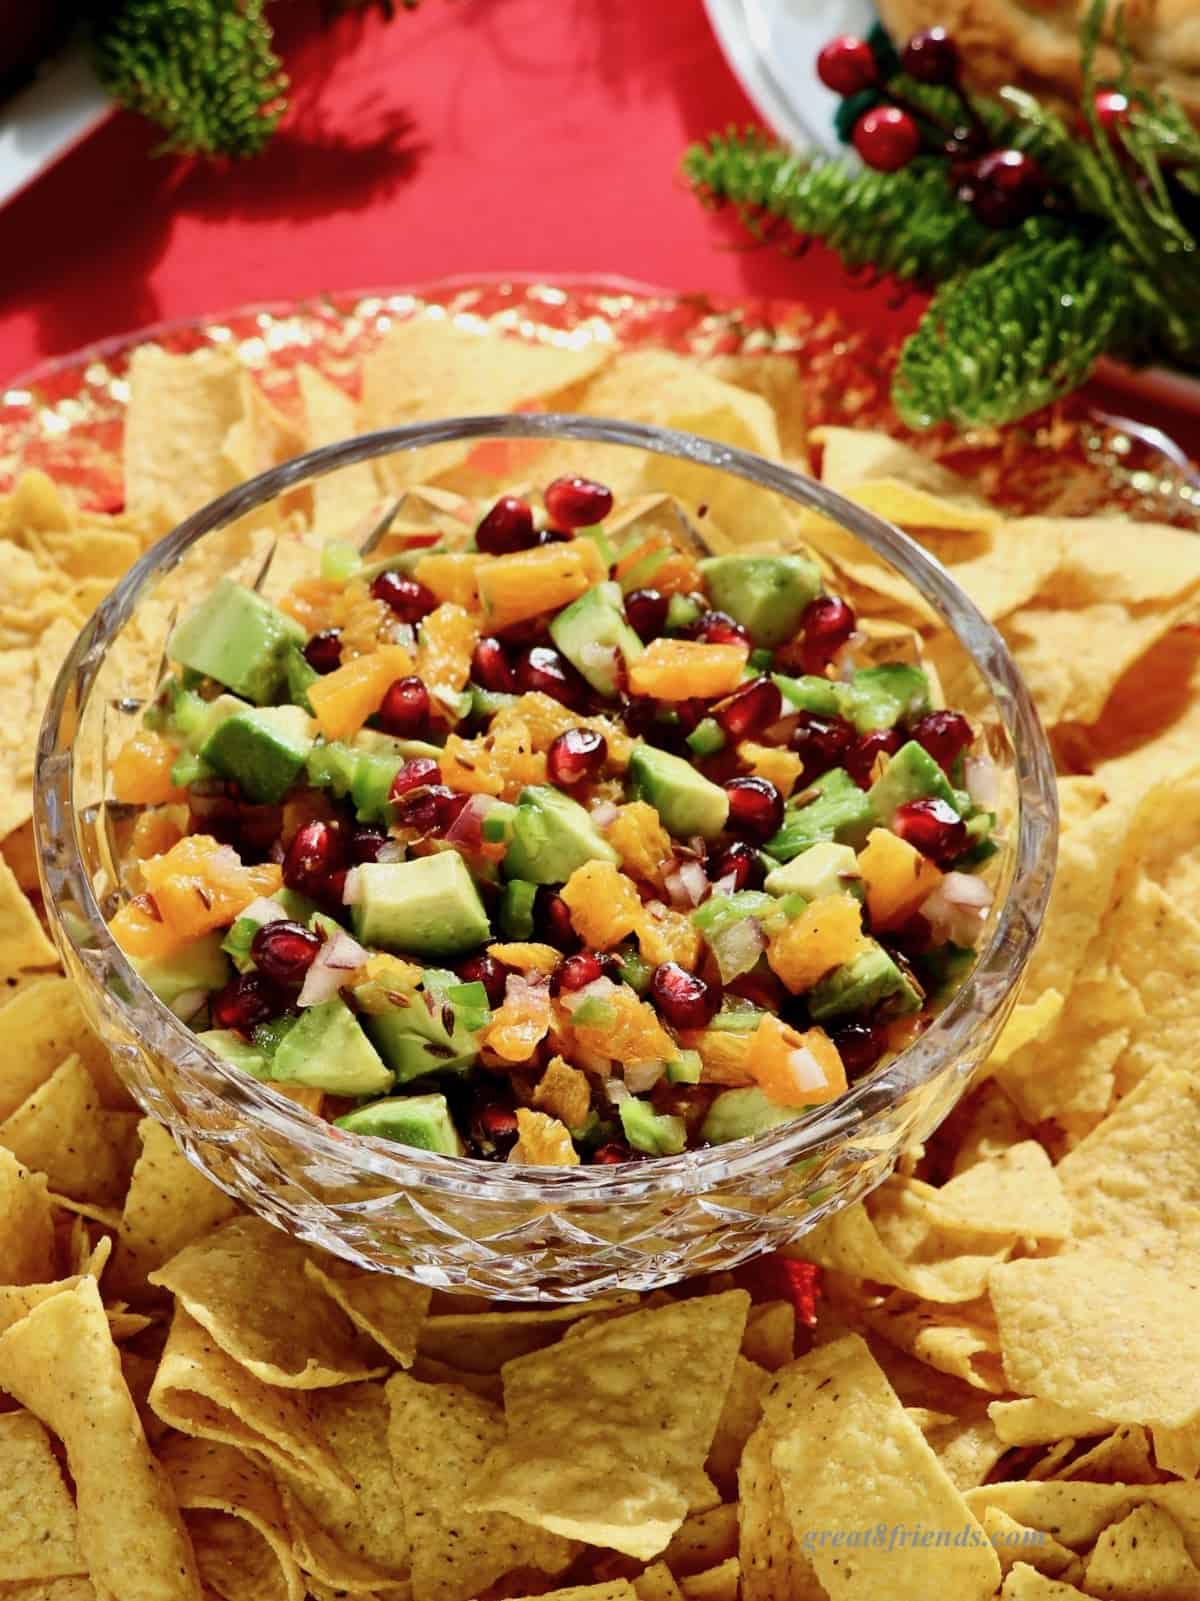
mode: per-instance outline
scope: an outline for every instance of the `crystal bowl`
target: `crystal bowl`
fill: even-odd
[[[1042,919],[1053,875],[1058,811],[1052,760],[1031,699],[998,633],[933,558],[893,526],[811,479],[749,453],[684,433],[570,415],[465,417],[381,431],[310,452],[247,482],[195,513],[145,554],[92,616],[63,665],[40,734],[35,785],[35,826],[46,905],[68,971],[136,1101],[170,1128],[182,1149],[220,1188],[281,1228],[364,1267],[408,1275],[427,1284],[518,1300],[572,1301],[618,1287],[645,1290],[795,1243],[824,1216],[863,1197],[889,1173],[903,1148],[926,1137],[960,1097],[1011,1012]],[[538,1168],[452,1158],[344,1133],[210,1053],[138,977],[108,933],[106,921],[126,894],[117,840],[121,809],[111,798],[109,763],[159,679],[172,619],[226,571],[261,578],[285,540],[264,527],[264,506],[292,506],[310,483],[351,464],[437,447],[449,444],[513,452],[526,475],[539,447],[568,444],[575,450],[640,452],[646,482],[668,488],[681,472],[710,484],[712,505],[735,504],[760,529],[803,510],[819,512],[844,558],[847,545],[886,567],[949,626],[939,664],[973,680],[975,714],[1005,795],[995,900],[972,972],[922,1036],[839,1098],[762,1137],[614,1167]]]

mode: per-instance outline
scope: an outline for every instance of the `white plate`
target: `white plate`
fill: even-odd
[[[81,49],[71,46],[52,61],[30,86],[0,105],[0,204],[5,204],[90,133],[113,112],[112,104],[97,80]]]

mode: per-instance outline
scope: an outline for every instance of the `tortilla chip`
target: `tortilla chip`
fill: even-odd
[[[657,1562],[645,1570],[632,1581],[637,1601],[682,1601],[682,1595],[669,1569],[661,1562]]]
[[[28,1411],[17,1411],[0,1416],[0,1467],[6,1490],[0,1505],[0,1581],[45,1580],[56,1577],[86,1574],[87,1569],[78,1544],[76,1509],[51,1448],[49,1437],[40,1422]]]
[[[737,1559],[731,1557],[718,1566],[682,1580],[681,1588],[686,1601],[738,1601],[740,1594],[740,1565]]]
[[[1058,1579],[1048,1577],[1026,1563],[1016,1563],[1006,1575],[1001,1594],[1001,1601],[1077,1601],[1085,1594],[1073,1585]]]
[[[1072,1551],[1044,1531],[1027,1528],[998,1507],[987,1507],[979,1520],[1000,1562],[1002,1570],[1006,1573],[1018,1562],[1024,1563],[1048,1577],[1056,1577],[1066,1572],[1077,1559]]]
[[[706,1471],[716,1482],[723,1492],[735,1485],[738,1466],[745,1445],[761,1418],[763,1399],[770,1384],[769,1373],[740,1354],[735,1363],[730,1384],[705,1465]]]
[[[777,1437],[774,1421],[766,1415],[746,1444],[738,1471],[739,1553],[742,1577],[743,1601],[777,1601],[785,1595],[791,1601],[826,1601],[826,1594],[810,1561],[794,1535],[786,1513],[779,1477],[771,1460]]]
[[[1079,1252],[1048,1259],[1025,1259],[995,1267],[988,1283],[999,1326],[1006,1375],[1012,1389],[1123,1422],[1140,1422],[1148,1426],[1180,1427],[1200,1414],[1200,1292],[1152,1269]]]
[[[28,1167],[45,1174],[56,1192],[102,1205],[119,1201],[126,1191],[134,1163],[137,1114],[102,1110],[93,1080],[77,1054],[70,1057],[0,1125],[0,1142]]]
[[[312,527],[324,538],[338,537],[355,528],[380,500],[381,488],[373,463],[366,462],[344,468],[317,480],[312,487]],[[329,445],[354,436],[360,431],[357,406],[349,394],[308,363],[300,363],[296,370],[303,414],[303,449],[308,450]]]
[[[29,1171],[7,1150],[0,1148],[0,1284],[32,1284],[50,1280],[54,1275],[54,1217],[44,1175]]]
[[[952,1179],[979,1163],[995,1158],[1030,1136],[1030,1129],[1007,1093],[994,1080],[984,1080],[960,1105],[943,1126],[943,1132],[948,1138],[954,1151],[950,1174]]]
[[[685,1520],[664,1551],[663,1559],[677,1579],[704,1571],[725,1561],[736,1552],[738,1545],[738,1514],[735,1505],[719,1505],[704,1512],[691,1515]]]
[[[25,971],[57,966],[57,952],[47,937],[30,902],[22,890],[7,862],[0,858],[0,977]]]
[[[1140,1425],[1124,1425],[1081,1455],[1074,1457],[1055,1473],[1055,1477],[1062,1480],[1079,1479],[1091,1482],[1120,1483],[1159,1483],[1159,1478],[1151,1458],[1150,1437]]]
[[[1178,1526],[1161,1507],[1142,1504],[1101,1533],[1087,1562],[1085,1585],[1089,1594],[1111,1601],[1161,1601],[1167,1597],[1200,1597],[1200,1571],[1190,1556]]]
[[[505,1424],[500,1410],[460,1387],[423,1385],[407,1375],[397,1374],[386,1385],[391,1410],[390,1441],[411,1539],[413,1601],[468,1601],[504,1575],[527,1567],[553,1576],[565,1570],[579,1546],[497,1511],[474,1509],[471,1498],[489,1454],[503,1440]]]
[[[783,1300],[772,1300],[751,1307],[742,1344],[742,1354],[771,1373],[777,1371],[795,1359],[796,1313],[792,1302]]]
[[[900,1292],[894,1292],[877,1304],[865,1304],[858,1310],[862,1325],[938,1371],[957,1377],[974,1388],[998,1394],[1005,1390],[994,1317],[986,1300],[948,1306],[930,1305]]]
[[[970,1544],[969,1530],[977,1527],[966,1505],[859,1336],[851,1335],[800,1358],[780,1379],[768,1407],[774,1417],[785,1394],[786,1410],[772,1454],[792,1532],[810,1556],[818,1577],[833,1601],[856,1601],[865,1593],[887,1594],[889,1601],[924,1601],[934,1590],[954,1595],[957,1601],[991,1598],[1001,1578],[998,1561],[986,1543]],[[910,1547],[899,1564],[893,1552],[867,1541],[880,1522],[899,1527],[921,1525],[946,1533],[941,1545]],[[948,1543],[963,1531],[969,1531],[960,1544]]]
[[[996,1434],[993,1424],[983,1411],[965,1413],[945,1423],[923,1430],[927,1442],[934,1451],[943,1470],[957,1490],[964,1492],[985,1482],[1008,1449]]]
[[[620,1579],[599,1584],[569,1587],[548,1592],[540,1591],[537,1595],[518,1598],[518,1601],[638,1601],[638,1593],[628,1580]]]
[[[125,1601],[199,1601],[200,1589],[190,1547],[166,1479],[149,1451],[110,1336],[96,1283],[86,1276],[77,1286],[46,1301],[0,1337],[0,1383],[63,1441],[77,1497],[79,1542],[89,1573],[101,1591]],[[78,1405],[79,1396],[87,1396],[86,1407]]]
[[[1102,1529],[1137,1505],[1148,1504],[1162,1507],[1179,1526],[1193,1561],[1200,1555],[1200,1484],[1176,1482],[1158,1485],[1111,1485],[1076,1481],[1012,1482],[986,1485],[967,1493],[966,1500],[977,1517],[989,1506],[999,1507],[1020,1523],[1052,1533],[1061,1543],[1078,1552],[1093,1546]]]
[[[1009,1446],[1032,1446],[1048,1444],[1067,1436],[1079,1438],[1108,1433],[1111,1429],[1111,1420],[1102,1419],[1091,1413],[1034,1397],[1027,1397],[1016,1400],[992,1402],[987,1410],[1001,1440]]]
[[[663,1550],[694,1500],[704,1501],[708,1482],[702,1471],[730,1383],[750,1301],[747,1293],[737,1290],[609,1319],[576,1338],[510,1361],[503,1370],[507,1439],[490,1454],[472,1505],[484,1511],[504,1511],[557,1533],[608,1546],[647,1561]],[[610,1373],[623,1374],[622,1392],[614,1395]],[[610,1492],[615,1477],[623,1488],[618,1500]],[[647,1415],[656,1421],[652,1431],[645,1428]]]
[[[134,349],[128,368],[129,397],[124,420],[124,463],[126,508],[131,517],[160,533],[235,484],[238,476],[222,451],[228,431],[244,416],[243,370],[233,351],[209,348],[177,356],[151,343]]]
[[[0,1595],[12,1597],[14,1601],[97,1601],[97,1594],[90,1580],[83,1577],[70,1577],[51,1580],[0,1586]]]
[[[188,1521],[190,1531],[205,1531],[197,1546],[197,1557],[203,1580],[224,1595],[282,1597],[289,1601],[301,1601],[305,1588],[292,1554],[283,1506],[273,1480],[251,1457],[229,1445],[174,1435],[159,1458],[170,1479],[179,1507],[189,1513],[201,1510],[224,1516]],[[231,1591],[221,1562],[238,1551],[250,1573],[239,1575]],[[228,1529],[225,1519],[240,1520],[246,1527],[240,1532]],[[250,1585],[252,1575],[259,1588]]]
[[[590,1301],[547,1308],[534,1308],[492,1313],[434,1315],[427,1318],[420,1331],[419,1348],[421,1355],[472,1372],[499,1372],[507,1361],[556,1342],[571,1324],[586,1316],[633,1309],[639,1300],[634,1293],[599,1297]]]
[[[1004,1065],[1021,1049],[1044,1036],[1058,1020],[1063,1010],[1064,998],[1057,990],[1047,989],[1042,992],[1036,1000],[1028,1004],[1018,1004],[1006,1022],[988,1059],[988,1065],[993,1069]]]
[[[846,494],[862,483],[891,482],[934,511],[933,516],[916,516],[911,519],[916,526],[957,528],[966,531],[977,527],[990,528],[998,523],[1001,515],[971,489],[967,481],[911,446],[884,433],[861,429],[823,426],[813,431],[812,439],[822,447],[820,477],[830,487]],[[950,508],[962,521],[946,520],[951,514]]]
[[[286,1570],[281,1564],[277,1553],[255,1528],[241,1518],[216,1511],[190,1511],[185,1514],[185,1523],[205,1590],[225,1601],[303,1601],[305,1588],[298,1569],[289,1557]]]
[[[1067,727],[1059,733],[1067,751],[1078,754],[1073,764],[1091,768],[1114,797],[1137,799],[1145,792],[1148,782],[1164,782],[1194,767],[1200,726],[1200,634],[1186,626],[1167,635],[1138,661],[1135,670],[1124,675],[1113,688],[1100,719],[1090,728]]]
[[[702,363],[704,371],[723,381],[762,396],[768,403],[774,416],[779,438],[778,460],[804,470],[808,467],[807,388],[801,380],[797,356],[790,354],[756,353],[728,353],[710,357]]]
[[[357,1329],[374,1341],[400,1366],[411,1367],[416,1354],[418,1338],[428,1309],[431,1293],[429,1289],[401,1276],[360,1269],[353,1264],[330,1256],[306,1260],[304,1270],[307,1277],[333,1299]]]
[[[186,1247],[148,1277],[150,1283],[170,1290],[192,1318],[201,1324],[228,1354],[264,1383],[302,1389],[345,1383],[386,1372],[378,1362],[378,1348],[360,1334],[331,1299],[315,1294],[304,1270],[311,1252],[258,1217],[243,1216],[235,1218]]]
[[[978,1163],[937,1191],[936,1209],[945,1228],[980,1235],[992,1233],[1033,1240],[1057,1242],[1065,1239],[1072,1231],[1072,1211],[1055,1170],[1041,1144],[1028,1139],[993,1159]]]
[[[411,1372],[413,1377],[427,1384],[449,1383],[458,1385],[487,1400],[499,1405],[503,1402],[503,1384],[499,1373],[478,1374],[418,1355],[412,1365]],[[574,1329],[580,1325],[570,1325]]]
[[[177,1307],[148,1401],[162,1421],[185,1433],[258,1452],[271,1464],[317,1485],[343,1485],[347,1478],[327,1441],[319,1434],[309,1394],[265,1385],[223,1352],[208,1335],[182,1308]]]
[[[77,1054],[93,1079],[101,1105],[110,1110],[130,1110],[135,1105],[114,1070],[108,1050],[98,1038],[80,1007],[78,986],[70,979],[56,975],[39,977],[0,1008],[0,1119],[6,1118],[43,1084],[66,1058]]]
[[[187,1160],[164,1125],[147,1117],[137,1124],[142,1148],[134,1166],[121,1215],[115,1279],[123,1291],[145,1290],[147,1274],[238,1212],[236,1203]]]

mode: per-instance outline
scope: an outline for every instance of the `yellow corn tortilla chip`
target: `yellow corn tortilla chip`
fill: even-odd
[[[504,1417],[498,1408],[458,1386],[424,1385],[402,1373],[388,1381],[387,1394],[391,1409],[390,1442],[411,1539],[413,1601],[467,1601],[508,1573],[528,1568],[553,1576],[565,1570],[579,1547],[572,1542],[497,1511],[478,1511],[470,1500],[489,1454],[504,1437]]]
[[[979,1520],[1006,1574],[1019,1560],[1047,1577],[1056,1577],[1066,1572],[1077,1560],[1075,1554],[1044,1531],[1026,1528],[998,1507],[987,1507]]]
[[[118,1201],[127,1188],[135,1157],[137,1114],[103,1110],[93,1080],[77,1054],[70,1057],[0,1125],[0,1142],[28,1167],[45,1174],[58,1193],[103,1205]]]
[[[999,1327],[1006,1376],[1013,1389],[1119,1421],[1171,1427],[1185,1426],[1200,1413],[1200,1292],[1148,1267],[1079,1252],[1046,1259],[1024,1259],[995,1267],[988,1284]]]
[[[196,1524],[216,1537],[206,1545],[203,1539],[196,1548],[202,1579],[225,1595],[227,1587],[215,1558],[217,1552],[243,1551],[249,1555],[249,1566],[264,1579],[257,1593],[246,1587],[241,1593],[284,1597],[288,1601],[302,1601],[305,1587],[290,1548],[289,1533],[280,1497],[271,1476],[244,1453],[228,1445],[176,1435],[168,1441],[159,1459],[169,1478],[179,1507],[189,1513],[202,1510],[223,1516],[200,1521]],[[224,1519],[241,1520],[256,1539],[230,1531]],[[264,1544],[270,1556],[258,1549]]]
[[[945,1423],[923,1430],[927,1442],[934,1451],[943,1470],[957,1490],[964,1492],[985,1482],[1008,1448],[1000,1441],[990,1420],[985,1413],[977,1412],[964,1414]]]
[[[1089,605],[1116,600],[1133,607],[1162,605],[1195,593],[1200,587],[1200,551],[1192,532],[1164,524],[1113,517],[1100,516],[1076,519],[1029,519],[1049,537],[1063,533],[1061,563],[1052,581],[1045,586],[1045,598],[1056,606],[1080,609]],[[1129,559],[1131,549],[1136,550],[1136,560]]]
[[[1085,730],[1070,728],[1071,749],[1080,751],[1079,765],[1089,766],[1113,796],[1137,800],[1150,782],[1163,782],[1194,767],[1200,725],[1200,634],[1192,628],[1180,628],[1161,639],[1113,688],[1099,722]]]
[[[707,1570],[722,1563],[736,1552],[738,1544],[738,1525],[737,1508],[733,1505],[720,1505],[688,1517],[663,1552],[663,1560],[678,1579]]]
[[[780,1379],[769,1409],[778,1408],[780,1393],[787,1392],[787,1415],[771,1452],[789,1522],[832,1601],[855,1601],[864,1594],[887,1594],[890,1601],[923,1601],[933,1590],[955,1595],[958,1601],[986,1601],[1000,1582],[999,1564],[963,1500],[859,1336],[851,1335],[800,1358]],[[944,1543],[907,1549],[900,1563],[888,1549],[868,1542],[880,1522],[945,1531]]]
[[[0,858],[0,976],[57,966],[57,953],[44,932],[30,902],[21,889],[7,862]],[[36,737],[36,726],[32,732]]]
[[[775,1300],[751,1306],[742,1343],[742,1354],[770,1372],[775,1372],[792,1361],[795,1355],[796,1327],[796,1310],[790,1301]]]
[[[312,525],[324,539],[336,537],[354,528],[380,500],[381,488],[373,463],[367,462],[344,468],[315,482],[312,489]],[[296,370],[303,415],[303,448],[307,450],[336,443],[359,433],[358,408],[349,394],[310,365],[302,362]]]
[[[427,1384],[448,1383],[456,1384],[487,1400],[500,1404],[503,1398],[503,1384],[499,1373],[479,1374],[418,1355],[412,1364],[411,1371],[413,1377]],[[574,1328],[580,1325],[570,1325]]]
[[[389,1588],[387,1574],[365,1559],[350,1552],[343,1543],[332,1536],[291,1489],[281,1483],[279,1492],[286,1511],[294,1556],[306,1576],[313,1576],[342,1594],[350,1593],[375,1595]]]
[[[1029,1564],[1017,1563],[1008,1571],[1001,1592],[1001,1601],[1076,1601],[1085,1594],[1072,1584],[1059,1579],[1048,1577]]]
[[[737,1468],[746,1442],[756,1427],[762,1414],[763,1399],[770,1383],[769,1373],[740,1354],[735,1363],[729,1387],[705,1465],[706,1471],[724,1492],[736,1483]]]
[[[155,345],[141,345],[133,352],[128,370],[129,397],[124,420],[124,463],[126,508],[131,517],[156,532],[164,531],[237,482],[237,474],[223,452],[228,431],[244,417],[243,371],[233,352],[208,348],[185,355],[174,355]]]
[[[1048,1444],[1067,1436],[1079,1438],[1108,1433],[1111,1429],[1111,1421],[1082,1410],[1033,1397],[1024,1397],[1020,1399],[994,1402],[989,1405],[989,1415],[1001,1440],[1009,1446],[1032,1446]]]
[[[740,1594],[740,1564],[736,1558],[729,1558],[719,1566],[681,1580],[681,1588],[686,1601],[738,1601]]]
[[[1178,1526],[1161,1506],[1142,1504],[1101,1533],[1087,1561],[1085,1583],[1088,1594],[1110,1601],[1163,1601],[1167,1598],[1200,1598],[1200,1571],[1190,1556]]]
[[[918,492],[939,505],[954,504],[961,507],[963,513],[990,513],[994,524],[1000,515],[972,490],[967,481],[914,448],[885,433],[863,429],[823,426],[813,430],[812,438],[822,449],[820,476],[823,482],[842,493],[866,481],[894,480],[911,492]],[[918,527],[959,527],[967,532],[974,524],[947,523],[917,518]]]
[[[988,1060],[990,1068],[1002,1067],[1025,1046],[1044,1037],[1058,1020],[1063,1010],[1064,998],[1057,990],[1047,989],[1042,992],[1035,1001],[1017,1006],[1004,1026]]]
[[[256,1217],[237,1217],[190,1244],[149,1276],[149,1282],[172,1292],[191,1317],[201,1324],[227,1353],[264,1383],[304,1389],[349,1382],[384,1372],[378,1348],[359,1333],[332,1299],[315,1294],[303,1268],[311,1256],[307,1248]]]
[[[786,464],[805,469],[808,464],[807,390],[799,375],[797,359],[794,355],[755,352],[750,354],[732,353],[710,357],[702,363],[703,370],[718,379],[761,396],[771,407],[779,437],[779,459]]]
[[[998,1507],[1022,1524],[1052,1533],[1062,1544],[1078,1552],[1091,1548],[1103,1528],[1128,1513],[1135,1506],[1146,1504],[1161,1506],[1181,1529],[1190,1556],[1195,1561],[1200,1554],[1200,1484],[1179,1482],[1157,1485],[1111,1485],[1076,1481],[1008,1482],[982,1486],[967,1493],[966,1500],[977,1517],[989,1506]]]
[[[1062,1480],[1078,1479],[1093,1482],[1120,1483],[1159,1483],[1159,1476],[1152,1461],[1150,1437],[1140,1425],[1124,1425],[1080,1455],[1073,1457],[1055,1472],[1055,1477]]]
[[[181,1432],[259,1452],[268,1462],[317,1485],[346,1483],[346,1477],[331,1448],[318,1431],[308,1394],[261,1383],[221,1349],[202,1327],[178,1306],[149,1396],[150,1405],[163,1421]]]
[[[137,1124],[142,1146],[133,1169],[120,1220],[118,1248],[113,1277],[123,1291],[146,1293],[146,1274],[237,1213],[237,1205],[185,1158],[166,1127],[150,1117]]]
[[[42,1303],[0,1337],[0,1384],[62,1440],[77,1495],[79,1543],[99,1596],[131,1601],[199,1601],[200,1587],[189,1545],[168,1482],[149,1451],[113,1345],[95,1280],[85,1277],[77,1286]]]
[[[402,1367],[410,1367],[415,1359],[419,1334],[427,1312],[431,1293],[428,1288],[400,1276],[362,1270],[353,1264],[330,1256],[305,1261],[304,1270],[307,1277],[333,1299],[354,1325],[377,1344]]]
[[[184,1513],[187,1531],[206,1593],[220,1597],[222,1601],[303,1601],[306,1589],[295,1564],[289,1560],[289,1569],[282,1568],[277,1554],[257,1530],[242,1519],[222,1512],[201,1510]]]
[[[681,1593],[670,1571],[663,1562],[658,1562],[646,1569],[632,1581],[637,1601],[682,1601]]]
[[[493,1313],[455,1314],[436,1314],[427,1318],[421,1328],[418,1348],[422,1356],[473,1372],[499,1372],[508,1360],[554,1343],[571,1324],[584,1317],[611,1311],[629,1310],[637,1306],[637,1296],[631,1293],[599,1297],[591,1301],[548,1308],[535,1308]]]
[[[68,1056],[77,1055],[92,1077],[101,1106],[111,1110],[132,1110],[134,1103],[115,1072],[109,1053],[96,1035],[80,1007],[77,985],[66,977],[40,976],[0,1008],[0,1119],[7,1117],[39,1087]]]
[[[86,1574],[87,1569],[78,1544],[76,1509],[50,1445],[49,1436],[41,1423],[28,1411],[17,1411],[0,1416],[0,1470],[6,1490],[0,1505],[0,1581],[27,1581]]]
[[[1042,1145],[1028,1139],[990,1160],[980,1162],[938,1190],[935,1206],[945,1228],[983,1235],[994,1233],[1041,1241],[1063,1241],[1072,1231],[1072,1211],[1061,1182]]]
[[[638,1601],[638,1593],[628,1580],[619,1579],[614,1581],[591,1585],[576,1586],[547,1592],[538,1592],[537,1596],[518,1597],[518,1601]]]
[[[967,1096],[942,1127],[954,1154],[949,1177],[957,1177],[978,1163],[992,1159],[1030,1136],[1030,1129],[1010,1097],[995,1080],[984,1080]]]
[[[472,1505],[480,1510],[509,1513],[554,1532],[606,1545],[647,1561],[663,1550],[693,1501],[703,1504],[709,1484],[702,1470],[727,1393],[746,1320],[750,1297],[738,1290],[608,1319],[576,1338],[508,1362],[503,1371],[507,1439],[491,1452]],[[623,1393],[613,1395],[609,1372],[624,1374]],[[623,1484],[619,1501],[610,1494],[614,1476]],[[648,1432],[640,1421],[650,1414],[657,1426]]]
[[[857,1312],[862,1325],[939,1372],[959,1378],[974,1388],[1000,1394],[1006,1389],[1000,1360],[998,1334],[987,1300],[947,1305],[929,1304],[901,1292],[893,1292],[877,1305],[866,1303]]]
[[[29,1171],[8,1150],[0,1149],[0,1284],[11,1285],[32,1284],[53,1278],[55,1245],[53,1212],[44,1175]]]
[[[43,1581],[35,1581],[29,1584],[17,1583],[0,1587],[0,1596],[12,1597],[14,1601],[97,1601],[97,1593],[90,1580],[83,1577],[71,1577]]]
[[[741,1567],[743,1601],[777,1601],[784,1595],[795,1601],[826,1601],[826,1594],[809,1559],[794,1535],[786,1513],[779,1477],[771,1458],[777,1438],[774,1421],[768,1413],[746,1443],[738,1473],[739,1554]]]

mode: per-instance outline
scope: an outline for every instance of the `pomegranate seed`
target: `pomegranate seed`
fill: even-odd
[[[570,529],[594,525],[602,521],[611,512],[613,505],[613,492],[604,485],[580,476],[566,476],[555,480],[545,489],[543,499],[548,513],[553,522]]]
[[[928,797],[909,802],[897,808],[892,821],[892,830],[902,839],[911,844],[924,855],[939,865],[950,862],[964,851],[967,841],[966,825],[951,805],[940,798]]]
[[[729,984],[729,992],[749,1001],[760,1009],[777,1014],[790,998],[777,979],[771,973],[764,976],[752,973],[740,976]]]
[[[376,576],[371,585],[371,593],[374,598],[387,604],[401,621],[411,624],[416,623],[435,609],[439,603],[435,595],[423,584],[411,577],[394,571],[386,571]]]
[[[683,1030],[707,1027],[720,1003],[720,990],[672,961],[657,966],[650,981],[650,997],[662,1016],[674,1027]]]
[[[725,612],[711,610],[701,614],[685,631],[684,637],[710,644],[723,644],[750,643],[750,636],[746,629]]]
[[[534,905],[534,919],[539,938],[567,953],[577,951],[580,944],[571,920],[570,909],[562,896],[544,886],[537,893]]]
[[[763,875],[763,870],[756,853],[748,844],[739,841],[730,845],[709,859],[707,865],[708,877],[715,884],[732,875],[735,879],[734,890],[739,891],[760,886]]]
[[[518,497],[507,495],[496,501],[477,526],[475,537],[477,548],[487,554],[498,555],[509,554],[532,547],[537,542],[532,509],[528,503]]]
[[[322,942],[320,936],[294,921],[280,920],[260,926],[251,942],[250,955],[258,969],[275,982],[290,987],[299,986],[320,949]]]
[[[961,752],[970,746],[974,737],[970,722],[960,713],[949,710],[937,710],[927,714],[913,727],[911,736],[947,772]]]
[[[447,832],[470,798],[441,784],[433,784],[410,791],[394,802],[396,826],[427,834]]]
[[[304,647],[304,656],[309,665],[318,673],[324,675],[334,671],[341,663],[341,630],[336,628],[330,628],[313,635]]]
[[[557,650],[544,646],[533,646],[522,655],[517,664],[517,679],[520,690],[527,692],[540,692],[571,708],[581,706],[584,696],[583,686],[573,668]]]
[[[436,760],[429,757],[417,757],[404,762],[393,778],[389,793],[389,800],[395,802],[412,790],[426,787],[440,781],[440,769]]]
[[[625,611],[628,622],[643,642],[647,643],[661,635],[665,627],[669,608],[669,597],[657,590],[650,588],[633,590],[625,599]]]
[[[811,674],[820,674],[845,643],[855,629],[856,619],[853,609],[841,598],[830,595],[820,595],[810,602],[802,614],[799,624],[804,637],[801,656],[804,672]]]
[[[843,765],[860,788],[869,788],[873,780],[873,771],[879,754],[894,754],[903,742],[903,736],[895,729],[873,731],[861,737],[846,756]]]
[[[515,1111],[511,1105],[495,1102],[478,1105],[471,1115],[470,1133],[473,1144],[482,1155],[497,1158],[505,1157],[516,1142],[519,1132]]]
[[[727,825],[729,832],[759,842],[766,840],[781,827],[784,814],[783,798],[776,786],[765,778],[754,776],[733,778],[724,785],[729,801],[729,815]]]
[[[387,733],[400,737],[414,737],[426,731],[431,707],[429,692],[421,679],[413,674],[395,681],[387,690],[377,714],[381,728]]]
[[[269,1020],[278,1009],[279,1001],[273,986],[264,973],[250,972],[234,978],[212,997],[210,1004],[211,1021],[214,1028],[235,1030],[248,1035],[256,1026]]]
[[[888,1048],[887,1026],[881,1022],[855,1021],[843,1025],[832,1033],[832,1039],[838,1050],[848,1077],[852,1080],[871,1069]]]
[[[596,954],[589,952],[583,952],[568,956],[557,971],[555,988],[559,992],[571,992],[579,990],[605,976],[602,962]]]
[[[888,932],[888,943],[895,953],[900,955],[910,962],[928,953],[933,947],[933,927],[929,920],[918,911],[913,913],[901,924]]]
[[[361,827],[353,830],[349,838],[349,853],[353,862],[361,864],[378,860],[379,854],[388,841],[388,834],[379,828]]]
[[[714,708],[713,714],[729,739],[736,741],[752,737],[779,719],[782,713],[782,695],[770,677],[763,676],[746,683]]]
[[[569,787],[587,778],[594,777],[601,771],[607,757],[607,741],[603,735],[591,729],[580,727],[566,730],[552,741],[547,752],[547,773],[552,782],[561,787]]]
[[[490,955],[483,954],[468,959],[459,965],[457,972],[464,983],[479,982],[485,990],[491,1008],[498,1008],[504,1000],[507,974],[502,964]]]
[[[628,1146],[618,1141],[610,1141],[595,1149],[591,1156],[591,1165],[616,1165],[637,1160],[637,1154]]]
[[[570,542],[574,539],[574,535],[570,530],[551,527],[546,527],[538,533],[536,542],[538,546],[545,546],[560,543]]]
[[[839,717],[821,717],[814,714],[801,712],[790,742],[791,747],[804,761],[803,777],[805,782],[811,782],[826,772],[842,765],[857,741],[857,735],[852,725]]]
[[[471,668],[471,678],[485,690],[498,693],[515,693],[517,688],[516,678],[503,646],[495,637],[487,636],[479,640],[472,655]]]
[[[303,825],[296,833],[286,853],[282,866],[283,883],[289,888],[304,894],[319,896],[326,892],[328,881],[345,866],[345,843],[339,830],[327,822],[315,820]]]

